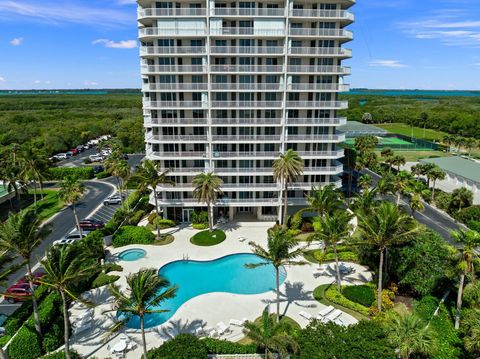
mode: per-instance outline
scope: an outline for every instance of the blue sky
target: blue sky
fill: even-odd
[[[0,89],[116,88],[138,87],[140,83],[138,49],[136,41],[136,6],[133,0],[0,0]],[[346,45],[354,50],[354,58],[346,62],[352,69],[353,75],[345,79],[354,87],[381,88],[457,89],[480,90],[480,13],[479,0],[357,0],[357,4],[351,10],[356,14],[356,22],[351,27],[356,39]]]

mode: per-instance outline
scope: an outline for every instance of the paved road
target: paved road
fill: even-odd
[[[442,213],[425,202],[425,210],[422,212],[416,212],[414,216],[419,222],[438,233],[447,241],[452,244],[456,244],[455,243],[450,234],[451,231],[456,230],[463,228],[459,223],[455,222],[452,218],[447,215]],[[372,171],[366,170],[372,178],[374,185],[381,177]],[[400,204],[408,213],[410,210],[407,199],[403,197]],[[388,199],[394,203],[397,199],[393,196],[388,196]]]
[[[108,179],[106,182],[94,181],[89,181],[85,182],[87,188],[87,192],[82,201],[77,204],[77,212],[80,219],[89,217],[98,207],[99,209],[92,217],[100,219],[106,222],[112,217],[118,206],[109,206],[106,208],[102,205],[104,199],[111,195],[116,190],[111,184],[112,179]],[[32,267],[38,263],[38,259],[43,257],[45,253],[54,241],[60,239],[70,232],[75,229],[75,222],[73,214],[70,208],[65,208],[56,215],[50,222],[52,231],[37,249],[32,257]],[[19,270],[10,276],[8,282],[10,285],[16,283],[16,281],[25,275],[25,270],[23,267]],[[0,304],[0,312],[6,314],[10,314],[19,304],[10,305]]]
[[[82,152],[76,156],[71,157],[66,160],[61,161],[56,164],[61,167],[79,167],[84,166],[84,160],[88,158],[91,155],[96,154],[99,152],[96,148],[92,148]],[[128,164],[133,168],[139,165],[141,161],[145,156],[144,154],[129,154]]]

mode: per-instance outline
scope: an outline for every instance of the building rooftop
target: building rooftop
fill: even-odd
[[[467,179],[476,183],[480,184],[480,163],[471,160],[456,156],[451,157],[431,158],[424,159],[420,162],[428,162],[433,163],[437,165],[445,171],[453,174]]]
[[[369,124],[365,124],[357,121],[349,121],[344,125],[339,127],[338,130],[344,132],[347,138],[371,135],[376,136],[386,136],[388,133],[388,131],[378,127]]]

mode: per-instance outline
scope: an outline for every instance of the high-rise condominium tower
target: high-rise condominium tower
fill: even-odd
[[[338,161],[343,155],[343,150],[337,146],[345,137],[335,129],[347,121],[337,115],[337,111],[346,108],[348,104],[337,99],[338,93],[349,89],[342,80],[351,70],[340,65],[343,60],[351,57],[351,51],[341,46],[352,39],[352,33],[344,28],[353,22],[354,16],[346,10],[354,4],[355,0],[265,0],[247,1],[225,0],[188,0],[168,1],[138,0],[139,38],[141,42],[141,71],[143,84],[147,158],[160,162],[162,168],[169,169],[176,186],[165,185],[159,189],[158,202],[169,218],[188,222],[193,210],[206,205],[197,202],[192,195],[192,179],[197,173],[213,171],[224,180],[223,193],[215,206],[215,214],[233,217],[239,213],[249,213],[261,220],[276,220],[281,200],[281,187],[272,177],[272,164],[279,154],[289,149],[296,150],[305,161],[305,171],[289,189],[289,202],[292,207],[305,205],[304,195],[313,187],[331,183],[341,186],[339,176],[343,169]]]

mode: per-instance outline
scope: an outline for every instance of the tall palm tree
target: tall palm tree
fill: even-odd
[[[123,205],[123,192],[126,181],[130,175],[131,171],[130,167],[127,161],[122,158],[120,152],[117,156],[112,156],[105,162],[105,166],[106,170],[110,172],[115,178],[117,182],[117,189],[121,196],[121,200]]]
[[[471,155],[472,151],[476,146],[476,140],[473,138],[466,138],[464,141],[465,148],[467,149],[468,153],[468,157],[471,158]]]
[[[192,181],[193,188],[193,195],[198,201],[202,203],[206,203],[208,207],[208,216],[209,228],[210,232],[213,231],[213,205],[216,201],[219,195],[222,193],[221,188],[223,184],[223,180],[212,172],[207,173],[201,173],[195,176]]]
[[[127,276],[127,294],[123,293],[118,286],[111,284],[109,289],[115,299],[115,310],[121,312],[120,320],[110,329],[110,333],[118,331],[121,328],[134,316],[138,316],[140,320],[140,327],[142,336],[143,348],[143,358],[147,359],[147,348],[145,336],[145,327],[144,320],[146,314],[167,312],[169,310],[156,309],[164,300],[172,298],[176,295],[177,287],[173,286],[164,278],[159,276],[156,269],[141,269],[138,273],[133,273]]]
[[[289,149],[283,154],[281,154],[279,158],[274,161],[272,166],[273,172],[273,176],[275,180],[280,182],[283,186],[284,195],[283,216],[282,223],[285,229],[287,224],[288,210],[288,186],[296,180],[296,178],[302,174],[304,170],[304,163],[302,158],[293,149]]]
[[[415,212],[422,212],[425,208],[424,204],[423,204],[421,195],[417,193],[412,193],[409,199],[409,205],[411,212],[411,216],[414,217]]]
[[[276,320],[269,314],[267,308],[263,312],[259,323],[247,321],[244,325],[243,333],[259,347],[263,349],[264,351],[265,358],[275,358],[275,352],[279,353],[283,357],[287,357],[289,349],[295,353],[299,351],[299,346],[289,333],[292,331],[291,326],[285,322],[280,322]]]
[[[71,176],[66,176],[60,184],[60,189],[58,194],[60,199],[66,204],[71,207],[73,213],[77,228],[81,236],[83,235],[82,229],[80,226],[78,216],[76,210],[76,205],[79,200],[83,197],[86,189],[84,185],[78,181],[77,177]]]
[[[323,241],[326,246],[333,248],[335,258],[335,262],[337,281],[338,291],[341,292],[341,279],[337,249],[337,245],[350,237],[353,227],[351,223],[352,215],[346,211],[336,211],[331,215],[327,214],[323,217],[319,217],[315,220],[314,225],[317,239]]]
[[[460,325],[460,319],[463,296],[463,292],[466,276],[468,275],[475,276],[475,261],[479,259],[480,257],[476,251],[476,247],[480,246],[480,233],[473,230],[460,230],[458,231],[454,231],[450,234],[460,246],[457,249],[459,257],[459,265],[458,265],[460,276],[457,298],[457,304],[455,322],[455,329],[459,329]]]
[[[79,300],[72,291],[75,285],[88,278],[94,273],[98,271],[98,263],[87,256],[79,255],[77,248],[74,246],[52,246],[44,258],[40,262],[46,275],[38,280],[41,284],[45,285],[58,292],[62,298],[64,319],[64,330],[65,352],[66,359],[71,359],[70,350],[69,338],[70,330],[69,324],[68,303],[69,300]]]
[[[389,174],[389,175],[383,177],[379,179],[375,188],[379,195],[384,196],[390,193],[393,193],[394,190],[393,185],[394,178],[393,174]]]
[[[392,344],[397,350],[399,357],[403,359],[408,359],[417,354],[429,356],[436,352],[436,344],[434,332],[421,318],[413,314],[405,314],[402,316],[397,316],[389,326],[388,329],[388,338]]]
[[[42,243],[49,231],[46,227],[40,228],[41,221],[34,210],[29,210],[20,212],[16,214],[11,214],[8,219],[0,225],[0,250],[9,252],[23,260],[26,266],[28,282],[32,293],[34,293],[34,287],[32,279],[32,274],[31,261],[34,250]],[[41,328],[38,310],[38,304],[35,295],[32,295],[32,301],[34,316],[35,328],[39,335],[42,336]]]
[[[356,151],[360,153],[360,155],[367,152],[372,152],[378,144],[378,138],[374,136],[370,135],[366,135],[368,136],[362,136],[355,138],[355,141],[354,146]]]
[[[432,182],[432,189],[431,200],[433,204],[435,200],[435,190],[436,182],[439,180],[444,180],[446,176],[446,174],[442,169],[437,166],[436,166],[431,169],[430,169],[426,175],[430,182],[431,180]]]
[[[401,166],[406,164],[406,160],[404,156],[398,155],[396,155],[391,158],[391,165],[397,167],[397,172],[400,172],[400,168]]]
[[[448,152],[451,152],[451,146],[453,142],[453,140],[452,136],[447,134],[448,135],[444,135],[443,138],[442,142],[448,147]]]
[[[246,268],[256,268],[260,266],[273,265],[275,270],[277,303],[277,312],[278,320],[280,317],[280,267],[287,265],[303,265],[308,264],[304,261],[297,261],[296,258],[303,254],[306,248],[301,248],[293,249],[298,246],[298,242],[286,231],[280,228],[276,228],[268,232],[267,248],[264,248],[252,241],[248,243],[252,247],[252,252],[262,259],[262,262],[253,264],[246,264]]]
[[[33,182],[34,190],[34,205],[36,208],[37,202],[37,183],[39,184],[40,190],[40,195],[43,200],[43,184],[46,178],[46,174],[49,167],[48,158],[44,152],[39,150],[32,145],[27,145],[21,149],[20,155],[19,162],[22,169],[22,175],[26,182]]]
[[[377,195],[378,190],[376,188],[372,189],[367,189],[361,194],[356,195],[353,201],[353,207],[355,211],[361,211],[365,213],[371,212],[374,209],[378,202]]]
[[[170,185],[174,186],[175,182],[170,179],[169,176],[170,170],[162,171],[160,162],[156,162],[149,160],[144,160],[141,165],[136,172],[131,178],[139,183],[139,190],[146,190],[151,187],[155,203],[155,208],[157,216],[160,217],[160,209],[158,203],[158,185]],[[160,239],[160,229],[157,225],[157,239]]]
[[[392,179],[394,179],[392,185],[393,189],[397,196],[396,201],[397,206],[400,204],[401,196],[405,193],[409,186],[409,184],[411,180],[411,176],[408,172],[404,171],[399,171],[397,175]]]
[[[358,213],[358,228],[361,234],[361,237],[365,244],[375,247],[378,251],[380,256],[378,270],[377,307],[380,312],[382,309],[382,297],[384,257],[386,249],[407,241],[411,234],[415,233],[418,229],[415,221],[409,216],[403,213],[396,205],[389,202],[382,202],[377,209],[369,213]]]
[[[359,177],[357,182],[359,187],[364,191],[371,187],[372,182],[372,178],[370,175],[366,174],[363,175]]]
[[[341,199],[340,194],[335,188],[334,185],[331,184],[323,187],[312,187],[312,191],[307,197],[307,201],[308,205],[305,210],[315,211],[318,216],[323,216],[328,213],[331,213],[340,208],[343,203]]]
[[[381,156],[384,160],[384,161],[388,166],[389,173],[391,170],[392,162],[391,162],[395,155],[393,150],[389,147],[385,147],[381,152]]]
[[[459,211],[472,205],[473,203],[473,199],[474,195],[473,192],[464,187],[461,187],[454,190],[451,195],[450,207]]]
[[[23,181],[21,169],[18,165],[15,165],[12,161],[8,160],[6,161],[2,161],[0,169],[0,177],[2,180],[4,189],[9,193],[13,191],[18,201],[20,198],[20,193],[25,192],[27,187]],[[12,210],[14,208],[13,203],[10,197],[10,205]]]

